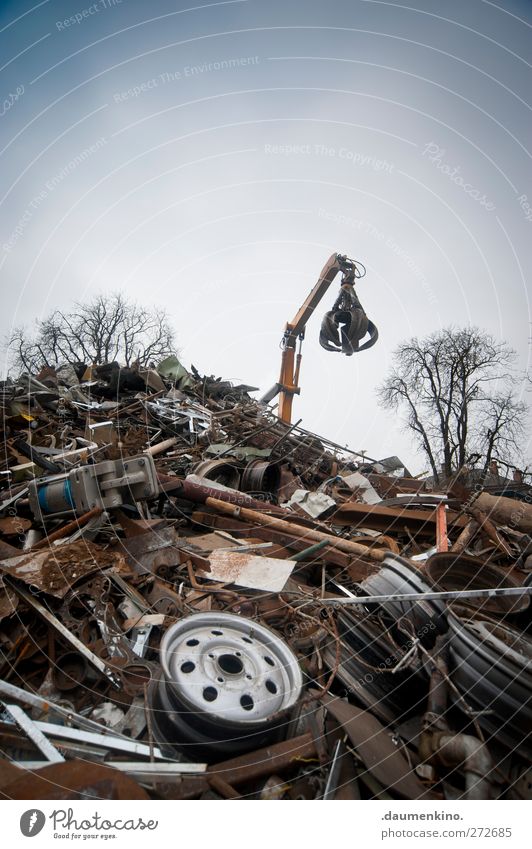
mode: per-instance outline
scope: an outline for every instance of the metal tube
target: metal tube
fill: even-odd
[[[257,511],[243,507],[235,507],[216,498],[208,498],[205,504],[220,513],[284,532],[294,536],[318,542],[324,540],[328,542],[332,547],[349,554],[358,555],[364,555],[372,559],[381,562],[391,553],[386,550],[375,550],[366,546],[310,528],[301,526],[270,515],[265,515]]]
[[[33,546],[31,550],[35,551],[51,545],[54,541],[67,537],[85,525],[93,519],[102,514],[103,508],[97,507],[92,509],[53,532],[42,539]]]
[[[291,556],[291,560],[298,562],[304,560],[309,556],[317,552],[322,549],[330,543],[326,540],[321,540],[321,541]]]
[[[513,596],[532,595],[532,587],[515,587],[465,590],[461,591],[446,591],[419,593],[410,593],[374,596],[351,596],[347,598],[321,598],[320,602],[328,605],[343,604],[379,604],[394,601],[405,601],[446,600],[472,598],[489,598],[497,596]]]
[[[66,721],[74,724],[82,728],[104,734],[106,733],[106,728],[99,723],[56,704],[34,693],[22,689],[6,681],[0,679],[0,696],[4,696],[21,702],[32,707],[40,709],[44,713],[54,713],[61,717]],[[112,731],[112,736],[131,741],[131,737]]]
[[[465,734],[443,734],[435,736],[433,745],[434,751],[433,758],[444,766],[451,767],[459,766],[464,770],[466,790],[465,799],[489,799],[490,782],[488,776],[493,766],[491,757],[486,747],[475,737]]]
[[[47,765],[54,763],[64,762],[65,758],[59,753],[53,744],[49,742],[36,722],[30,719],[20,706],[3,703],[19,727],[25,732],[27,736],[47,759]]]

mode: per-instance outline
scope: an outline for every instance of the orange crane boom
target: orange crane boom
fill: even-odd
[[[280,397],[278,413],[280,419],[287,423],[291,423],[293,396],[300,393],[299,379],[301,360],[301,348],[307,322],[327,291],[339,271],[343,272],[342,289],[352,292],[355,278],[363,276],[355,262],[342,255],[336,253],[331,255],[322,270],[317,282],[307,297],[291,322],[287,322],[281,344],[282,350],[281,366],[279,381],[261,398],[262,402],[269,403],[278,393]],[[376,328],[370,323],[375,332],[366,347],[376,342]],[[327,345],[327,350],[342,350]],[[300,344],[296,355],[296,348],[298,339]],[[353,349],[347,352],[344,347],[344,353],[352,353]]]

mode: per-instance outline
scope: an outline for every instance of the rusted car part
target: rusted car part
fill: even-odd
[[[152,456],[146,454],[139,457],[131,457],[124,460],[106,461],[93,465],[88,464],[76,468],[64,475],[33,480],[29,486],[29,496],[30,506],[35,518],[40,520],[51,515],[68,515],[74,513],[83,513],[97,507],[104,509],[116,508],[139,499],[154,498],[159,491],[155,466]]]
[[[71,590],[72,586],[78,584],[89,575],[107,568],[124,568],[125,562],[123,555],[119,552],[106,550],[101,546],[85,540],[54,547],[38,552],[19,553],[16,557],[0,560],[0,571],[27,584],[58,598],[62,598]]]
[[[90,687],[97,679],[85,656],[79,652],[69,651],[60,656],[56,659],[52,674],[54,683],[57,689],[61,692],[67,692],[74,689],[79,686]]]
[[[343,728],[351,743],[367,770],[380,784],[402,798],[411,799],[432,799],[437,797],[429,788],[425,787],[417,776],[413,767],[395,744],[388,730],[369,712],[331,695],[320,697],[327,710]]]
[[[532,757],[532,641],[526,635],[503,624],[471,618],[465,619],[450,610],[448,617],[450,632],[450,666],[454,683],[474,714],[487,739],[519,752],[522,757]]]
[[[255,622],[231,614],[215,613],[197,614],[183,619],[166,632],[161,643],[160,654],[163,673],[161,680],[151,687],[151,706],[154,734],[160,745],[202,753],[211,763],[215,754],[248,751],[278,738],[286,729],[288,711],[294,708],[301,694],[302,674],[296,657],[287,646],[274,632]]]
[[[84,645],[89,653],[86,657],[90,661],[91,654],[96,656],[107,670],[107,676],[125,696],[133,696],[143,691],[144,687],[159,670],[157,665],[144,659],[153,628],[164,624],[164,614],[146,615],[150,606],[131,589],[126,588],[122,605],[131,610],[133,616],[123,621],[112,600],[125,586],[119,575],[110,573],[97,576],[77,587],[65,598],[59,613],[71,636],[70,643],[77,648],[74,638]]]
[[[234,462],[217,459],[212,460],[206,460],[199,463],[194,470],[194,474],[198,477],[207,480],[211,480],[233,489],[239,489],[241,476],[241,471],[238,466]]]
[[[83,642],[76,637],[67,627],[33,596],[17,585],[12,584],[12,588],[17,594],[21,598],[31,607],[56,631],[64,638],[79,652],[103,675],[107,677],[114,687],[121,687],[120,682],[118,677],[108,664],[106,663],[92,651],[85,646]]]
[[[413,601],[397,601],[392,597],[401,594],[421,594],[429,592],[431,588],[423,579],[423,574],[405,559],[393,554],[387,554],[383,561],[383,568],[377,573],[369,576],[359,584],[360,594],[368,596],[391,596],[390,600],[382,605],[382,609],[393,623],[404,617],[411,622],[416,634],[423,643],[429,646],[433,644],[437,634],[444,632],[447,628],[444,604],[435,600],[429,601],[417,599]]]
[[[463,774],[465,781],[465,788],[463,793],[459,798],[479,800],[492,798],[491,791],[491,784],[487,777],[493,768],[493,761],[485,745],[472,735],[457,733],[433,732],[420,747],[420,755],[425,755],[428,762]]]
[[[514,587],[520,587],[521,583],[508,570],[467,555],[458,556],[453,553],[440,553],[429,558],[424,571],[430,584],[435,588],[444,591],[482,589]],[[525,594],[515,596],[479,597],[478,604],[481,610],[493,615],[505,616],[511,613],[517,613],[527,609],[530,604],[530,597]]]
[[[133,779],[119,771],[100,764],[87,763],[83,760],[72,760],[64,763],[51,765],[32,773],[26,771],[12,782],[2,787],[0,794],[5,799],[79,800],[90,799],[127,800],[149,800],[147,792]]]
[[[202,484],[200,479],[194,475],[190,475],[185,480],[179,481],[181,487],[166,482],[166,477],[161,484],[167,493],[175,494],[177,498],[200,504],[205,504],[208,497],[212,497],[230,503],[269,513],[276,516],[289,518],[293,516],[292,511],[273,502],[270,497],[265,499],[264,492],[259,492],[259,497],[255,497],[251,494],[243,492],[242,489],[234,490],[228,488],[216,487]],[[275,467],[278,464],[269,464]]]
[[[238,490],[220,489],[199,484],[189,479],[182,479],[159,474],[159,482],[162,491],[183,500],[203,505],[209,497],[230,503],[240,505],[259,510],[266,510],[277,515],[286,515],[286,511],[279,507],[254,498]]]
[[[245,781],[253,781],[279,772],[283,772],[299,764],[317,759],[317,754],[315,741],[310,733],[305,734],[282,741],[246,754],[209,766],[207,771],[209,775],[217,775],[232,785],[238,785]]]
[[[434,540],[436,535],[437,521],[437,513],[436,508],[418,509],[400,506],[394,507],[386,507],[379,504],[366,504],[349,501],[340,505],[330,519],[333,524],[343,526],[349,525],[360,526],[389,534],[404,531],[406,527],[409,532],[417,537]],[[460,531],[467,523],[468,519],[450,510],[447,516],[448,527]]]
[[[123,697],[114,696],[120,701],[141,691],[159,669],[152,663],[140,660],[137,646],[143,629],[141,621],[134,623],[127,637],[121,626],[117,612],[110,598],[112,587],[110,576],[101,575],[91,578],[66,595],[61,606],[55,615],[35,597],[16,585],[12,584],[16,593],[47,622],[68,645],[85,659],[104,679],[94,681],[94,676],[88,672],[87,683],[79,682],[81,690],[87,692],[100,691],[104,681],[123,693]]]
[[[277,464],[262,460],[258,459],[249,462],[246,466],[242,474],[241,487],[244,492],[252,493],[263,496],[276,497],[280,483],[280,469]]]
[[[215,786],[214,778],[220,779],[226,789],[242,785],[254,787],[256,783],[273,776],[287,772],[294,772],[303,767],[315,767],[318,762],[316,744],[311,733],[304,733],[281,742],[220,762],[208,767],[205,776],[180,776],[178,787],[161,781],[155,787],[167,798],[197,798],[211,786]],[[230,792],[219,794],[224,798],[234,798],[236,794]],[[221,782],[216,782],[219,788]]]
[[[338,677],[349,690],[384,722],[395,724],[421,710],[427,695],[427,679],[419,659],[415,641],[401,633],[398,629],[389,629],[379,616],[371,616],[361,611],[343,608],[338,617],[338,627],[341,643],[340,663],[337,672]],[[335,651],[329,640],[322,652],[329,669],[335,669]]]

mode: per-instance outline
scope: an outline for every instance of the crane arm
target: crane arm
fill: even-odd
[[[309,294],[291,322],[287,323],[284,338],[286,346],[291,344],[295,346],[297,338],[304,332],[307,323],[319,303],[327,291],[337,274],[343,267],[340,263],[343,258],[336,254],[332,254],[327,261],[321,272],[317,282]]]
[[[282,341],[282,355],[279,381],[260,399],[268,404],[278,393],[280,397],[278,414],[281,420],[290,424],[292,410],[293,396],[300,393],[299,380],[299,374],[301,361],[301,346],[296,356],[295,348],[298,340],[302,341],[307,323],[319,303],[327,291],[339,271],[343,271],[345,280],[354,281],[356,274],[356,265],[344,256],[334,253],[327,261],[321,272],[317,282],[305,300],[292,321],[287,323]]]
[[[348,356],[372,347],[378,339],[378,329],[368,318],[354,291],[355,280],[365,275],[366,271],[363,265],[343,255],[333,254],[327,261],[316,283],[291,322],[287,322],[281,343],[282,353],[280,379],[260,400],[264,403],[270,403],[276,395],[280,396],[278,411],[279,418],[286,423],[291,423],[293,396],[300,393],[299,378],[301,359],[301,347],[307,322],[334,279],[338,271],[342,272],[341,289],[334,305],[324,316],[320,332],[320,344],[328,351],[343,353]],[[360,345],[367,333],[370,338]],[[296,346],[299,339],[300,346],[296,356]]]

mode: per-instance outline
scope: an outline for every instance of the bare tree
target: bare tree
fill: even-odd
[[[447,328],[421,339],[413,338],[401,344],[394,354],[394,363],[390,373],[379,389],[379,399],[383,407],[403,413],[406,429],[412,432],[429,463],[435,479],[446,478],[473,458],[482,459],[486,470],[493,458],[510,461],[518,455],[519,441],[523,436],[527,406],[516,399],[512,391],[515,352],[505,343],[498,342],[486,332],[474,327],[465,329]]]
[[[37,322],[37,330],[33,335],[25,327],[14,330],[9,340],[10,357],[13,368],[35,373],[45,366],[55,367],[67,362],[74,363],[100,364],[116,361],[129,367],[134,361],[146,366],[150,361],[163,358],[175,350],[174,334],[165,311],[157,308],[148,308],[126,300],[119,292],[107,296],[99,295],[87,303],[77,304],[69,311],[56,310],[44,320]]]

